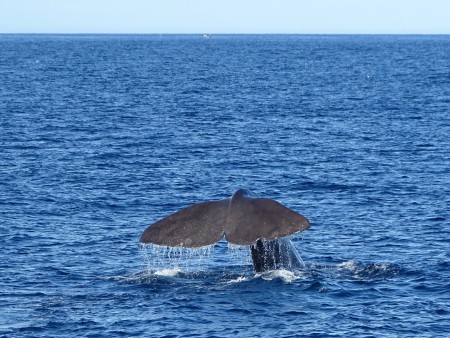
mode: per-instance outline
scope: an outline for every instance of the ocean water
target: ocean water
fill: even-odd
[[[119,36],[73,35],[0,35],[0,337],[449,337],[450,329],[450,36],[265,36],[223,35],[207,39],[192,35]],[[300,271],[276,271],[254,274],[247,247],[229,247],[226,242],[196,250],[159,248],[139,245],[139,235],[151,223],[192,203],[229,197],[241,187],[258,196],[272,198],[309,218],[312,228],[291,238],[307,267]]]

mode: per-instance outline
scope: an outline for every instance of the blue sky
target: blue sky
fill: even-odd
[[[213,33],[261,33],[340,34],[344,33],[369,34],[450,34],[450,0],[281,0],[120,0],[0,0],[0,33]]]

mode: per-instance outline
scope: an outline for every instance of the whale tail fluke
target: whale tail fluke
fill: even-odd
[[[200,203],[189,206],[149,226],[141,235],[140,242],[173,247],[177,246],[195,248],[214,244],[224,236],[229,243],[240,245],[248,245],[255,243],[258,239],[273,240],[306,230],[310,225],[309,221],[303,216],[273,200],[265,198],[252,198],[247,190],[239,190],[229,199]]]

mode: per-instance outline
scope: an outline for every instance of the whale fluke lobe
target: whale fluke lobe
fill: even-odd
[[[273,200],[265,198],[252,198],[247,190],[240,189],[229,199],[199,203],[185,208],[149,226],[141,235],[140,242],[173,247],[179,246],[192,248],[210,245],[216,243],[224,236],[229,243],[240,245],[250,245],[259,239],[266,240],[275,240],[307,229],[310,225],[309,221],[303,216]]]
[[[231,198],[230,208],[227,221],[227,227],[225,231],[225,237],[228,242],[239,245],[248,245],[253,243],[259,239],[270,240],[276,239],[294,234],[307,229],[310,225],[309,221],[303,216],[273,200],[265,198],[251,198],[249,194],[236,194]]]
[[[150,243],[158,245],[175,247],[179,246],[192,248],[205,246],[213,244],[219,241],[224,236],[224,229],[223,224],[227,217],[228,204],[228,200],[223,200],[219,201],[205,202],[187,207],[165,218],[158,221],[147,228],[142,234],[140,238],[140,242],[145,243]]]

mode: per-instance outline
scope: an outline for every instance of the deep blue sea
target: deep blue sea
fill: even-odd
[[[204,40],[201,35],[0,35],[0,337],[450,337],[450,36],[386,36],[218,35]],[[254,195],[274,199],[310,219],[311,228],[291,238],[307,267],[303,270],[253,273],[248,247],[229,247],[223,240],[213,247],[195,250],[140,246],[139,236],[148,225],[190,204],[230,197],[239,188],[249,189]]]

